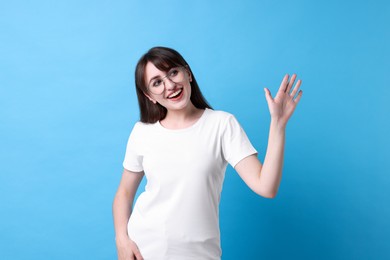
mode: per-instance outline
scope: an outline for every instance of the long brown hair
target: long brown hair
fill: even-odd
[[[141,57],[137,64],[135,72],[135,79],[136,89],[140,111],[140,121],[146,123],[154,123],[165,118],[167,113],[167,109],[158,103],[155,104],[146,97],[144,93],[148,93],[147,86],[145,80],[145,68],[148,62],[153,63],[156,68],[162,71],[169,71],[172,67],[184,66],[188,69],[192,76],[191,87],[191,95],[190,99],[192,103],[196,108],[203,109],[208,108],[212,109],[202,94],[195,78],[189,66],[182,56],[176,51],[170,48],[164,47],[154,47]]]

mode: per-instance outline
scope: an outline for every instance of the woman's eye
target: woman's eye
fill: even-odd
[[[174,69],[170,71],[169,76],[172,77],[177,75],[178,73],[178,69]]]
[[[153,87],[157,87],[161,85],[162,80],[160,79],[153,81],[152,84]]]

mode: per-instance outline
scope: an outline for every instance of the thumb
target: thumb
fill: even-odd
[[[271,95],[270,90],[268,88],[264,88],[265,94],[266,99],[268,103],[272,102],[273,100],[272,96]]]

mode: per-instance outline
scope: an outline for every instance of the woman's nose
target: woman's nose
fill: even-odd
[[[167,89],[171,89],[175,87],[176,83],[175,83],[171,80],[168,78],[167,77],[164,81],[165,88]]]

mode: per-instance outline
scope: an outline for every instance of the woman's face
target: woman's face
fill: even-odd
[[[191,91],[191,87],[190,83],[192,80],[190,72],[184,67],[172,68],[167,72],[166,71],[162,71],[156,68],[152,62],[148,62],[145,68],[145,76],[146,84],[148,87],[148,91],[144,94],[154,103],[158,103],[163,106],[168,110],[181,110],[186,108],[190,103]]]

